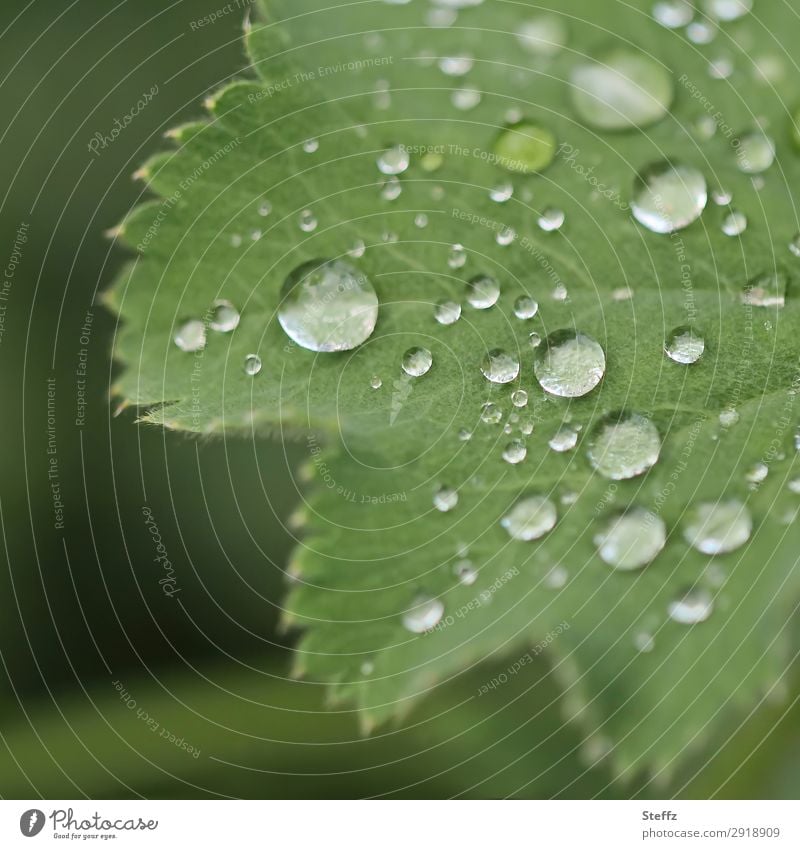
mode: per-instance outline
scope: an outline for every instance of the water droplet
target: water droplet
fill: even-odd
[[[174,341],[177,347],[184,352],[193,353],[204,349],[206,342],[206,330],[203,322],[196,319],[192,319],[183,323],[176,331],[174,335]]]
[[[313,232],[319,224],[313,212],[309,209],[305,209],[300,214],[298,218],[298,223],[302,232]]]
[[[350,257],[355,258],[359,258],[363,256],[366,250],[366,246],[364,240],[357,240],[353,245],[347,252]]]
[[[712,42],[717,34],[717,28],[708,21],[692,21],[686,28],[686,34],[688,39],[695,44],[707,44]]]
[[[232,247],[240,247],[242,244],[242,237],[239,233],[231,235],[230,242]]]
[[[351,350],[365,341],[373,332],[378,316],[378,299],[370,280],[357,269],[342,260],[318,260],[302,264],[288,275],[281,290],[281,302],[278,312],[278,320],[288,336],[305,349],[318,352],[327,352]]]
[[[474,108],[480,103],[481,97],[481,92],[473,88],[460,88],[453,91],[451,95],[451,102],[456,108],[462,111],[468,111]]]
[[[524,121],[513,126],[506,127],[496,139],[493,150],[499,165],[512,172],[526,174],[540,172],[552,162],[556,151],[556,140],[553,134],[545,128],[531,122]]]
[[[440,325],[448,326],[453,324],[458,321],[461,315],[461,304],[450,300],[442,300],[437,303],[434,313],[435,319]]]
[[[657,2],[653,7],[653,17],[661,25],[671,29],[676,29],[685,26],[691,22],[695,11],[693,6],[686,0],[663,0],[663,2]]]
[[[474,64],[474,59],[468,55],[455,56],[443,57],[439,60],[438,65],[441,71],[448,76],[457,77],[466,75],[472,68]]]
[[[503,459],[508,463],[514,465],[521,463],[527,457],[527,448],[525,444],[522,440],[514,440],[505,446],[502,455]]]
[[[699,217],[707,203],[707,185],[704,176],[694,168],[663,161],[651,165],[636,177],[631,205],[632,212],[637,221],[653,232],[664,234],[685,228]]]
[[[534,331],[529,334],[529,343],[532,348],[538,348],[540,345],[542,340],[540,334]]]
[[[529,496],[519,501],[506,516],[501,519],[501,525],[507,532],[512,539],[526,541],[538,539],[551,530],[555,526],[557,518],[556,508],[550,500],[543,496]]]
[[[495,239],[498,245],[505,247],[513,243],[516,237],[516,233],[514,229],[510,227],[504,227],[497,232]]]
[[[417,598],[409,609],[404,614],[402,620],[404,628],[412,633],[421,634],[433,629],[441,620],[444,613],[444,605],[440,600],[422,596]]]
[[[684,538],[689,545],[705,554],[714,555],[732,551],[740,547],[749,539],[752,528],[752,520],[748,507],[734,499],[726,501],[701,503],[693,507],[683,533]]]
[[[574,68],[571,75],[571,90],[573,105],[580,118],[591,127],[603,130],[618,130],[651,125],[666,115],[673,99],[673,82],[670,74],[664,66],[645,55],[624,50],[617,50],[600,61],[583,62]]]
[[[565,221],[565,213],[560,209],[552,207],[547,207],[537,219],[537,223],[540,229],[546,232],[553,232],[559,230]]]
[[[708,619],[713,611],[713,598],[710,592],[703,588],[690,588],[682,593],[679,597],[668,604],[668,617],[679,624],[688,625],[698,624]]]
[[[721,21],[732,21],[741,17],[750,11],[753,5],[753,0],[704,0],[703,7],[707,15],[712,18]]]
[[[666,526],[660,517],[640,507],[633,507],[625,512],[611,519],[600,533],[595,536],[594,541],[598,548],[598,553],[603,561],[618,570],[632,570],[640,568],[653,561],[664,547],[666,540]]]
[[[548,442],[549,447],[555,452],[562,453],[572,450],[576,446],[578,438],[578,432],[572,426],[566,425],[562,425]]]
[[[722,189],[718,189],[711,192],[711,197],[714,203],[719,206],[724,206],[729,205],[732,201],[733,197],[731,192]]]
[[[539,383],[546,392],[556,396],[573,398],[585,395],[597,386],[605,372],[605,355],[599,344],[589,336],[573,330],[565,329],[554,332],[547,337],[544,344],[535,348],[534,372]]]
[[[738,411],[733,408],[728,408],[720,412],[718,418],[721,426],[726,429],[738,423],[740,417]]]
[[[443,486],[438,489],[433,498],[433,504],[436,510],[443,512],[449,512],[457,506],[459,498],[457,491],[449,486]]]
[[[538,311],[538,302],[529,296],[524,295],[519,297],[515,300],[513,309],[516,317],[521,320],[528,320],[534,317]]]
[[[567,571],[564,567],[559,565],[552,568],[544,578],[544,583],[547,588],[552,589],[561,589],[567,584],[569,576]]]
[[[385,200],[391,201],[397,199],[402,194],[402,185],[400,181],[397,177],[391,177],[384,182],[381,191],[381,197]]]
[[[769,468],[765,462],[757,462],[745,473],[745,478],[749,483],[756,484],[762,483],[767,477],[769,472]]]
[[[709,115],[700,115],[691,125],[692,131],[699,140],[704,141],[710,140],[716,134],[717,128],[717,123],[713,117]]]
[[[481,371],[486,379],[495,384],[505,384],[514,380],[519,376],[520,364],[516,357],[500,349],[492,349],[486,354],[481,363]]]
[[[303,148],[304,152],[308,153],[312,153],[316,152],[319,148],[319,141],[314,138],[306,140],[303,144]]]
[[[566,45],[568,38],[567,25],[560,16],[545,14],[521,23],[516,31],[516,36],[522,46],[532,53],[542,57],[552,57],[559,53]]]
[[[249,354],[245,357],[244,364],[244,371],[249,376],[255,376],[261,371],[262,365],[262,360],[257,354]]]
[[[385,231],[382,235],[382,240],[384,243],[391,244],[395,243],[399,240],[397,234],[391,231]]]
[[[787,285],[787,276],[782,272],[767,272],[756,277],[747,284],[741,294],[741,302],[746,305],[762,307],[784,307]]]
[[[776,150],[774,141],[761,130],[755,130],[741,137],[736,148],[737,167],[744,173],[753,174],[761,173],[769,168],[774,162]]]
[[[461,428],[458,433],[458,437],[460,441],[465,442],[471,440],[472,436],[472,432],[465,428]]]
[[[797,477],[790,480],[787,485],[788,490],[794,494],[800,494],[800,477]]]
[[[420,229],[425,229],[428,225],[428,216],[424,213],[418,213],[415,217],[414,222],[416,227]]]
[[[514,190],[513,185],[509,182],[499,184],[489,191],[489,195],[491,200],[497,203],[506,203],[513,195]]]
[[[258,214],[262,217],[266,217],[271,213],[272,209],[272,205],[270,201],[264,200],[260,205],[258,209]]]
[[[604,477],[614,480],[624,480],[643,474],[657,462],[661,447],[661,441],[657,428],[649,419],[638,413],[621,412],[605,416],[594,429],[589,445],[588,457],[592,466]]]
[[[502,418],[502,411],[496,404],[489,402],[483,403],[481,414],[481,420],[486,423],[492,424],[496,424],[500,422]]]
[[[705,342],[703,337],[688,326],[680,326],[672,331],[666,341],[664,349],[667,356],[676,363],[685,364],[692,364],[698,361],[704,352]]]
[[[261,230],[257,229],[251,231],[250,237],[253,242],[259,241],[262,237],[263,234]]]
[[[467,256],[466,251],[463,245],[459,244],[455,244],[451,246],[448,258],[448,266],[452,269],[457,269],[462,267],[466,264]]]
[[[800,233],[797,233],[789,243],[789,249],[794,256],[800,257]]]
[[[236,328],[240,321],[240,315],[237,309],[227,300],[218,300],[214,304],[209,324],[210,328],[218,332],[230,332]]]
[[[727,79],[733,74],[734,68],[732,60],[727,57],[719,57],[708,64],[708,72],[710,77],[714,79]]]
[[[474,309],[487,309],[493,306],[498,300],[500,293],[500,287],[498,281],[494,278],[486,274],[481,274],[472,278],[466,285],[466,300]]]
[[[511,396],[512,403],[515,407],[520,408],[525,407],[528,402],[528,393],[522,389],[518,389],[513,392]]]
[[[374,375],[370,380],[370,385],[373,390],[379,390],[382,386],[382,380],[379,375]]]
[[[747,226],[747,219],[744,213],[737,211],[731,211],[723,220],[721,226],[722,232],[728,236],[738,236],[746,230]]]
[[[462,585],[470,586],[474,584],[478,577],[478,572],[473,565],[471,561],[466,559],[455,563],[453,569],[454,573]]]
[[[396,145],[387,149],[381,153],[377,160],[377,165],[380,172],[385,175],[390,176],[396,176],[406,171],[410,162],[410,158],[408,150],[404,147],[400,145]]]
[[[655,641],[653,635],[645,631],[639,631],[634,636],[633,640],[636,650],[643,653],[649,653],[655,648]]]
[[[430,370],[433,360],[431,352],[428,349],[420,347],[412,347],[406,351],[402,359],[402,368],[405,373],[412,377],[419,377],[425,375]]]

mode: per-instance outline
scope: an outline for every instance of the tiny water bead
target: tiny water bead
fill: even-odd
[[[731,427],[738,423],[740,417],[738,411],[734,408],[729,408],[722,410],[719,414],[718,419],[721,426],[726,429]]]
[[[420,595],[403,615],[402,622],[405,629],[413,633],[422,634],[434,628],[441,620],[444,613],[444,606],[441,600]]]
[[[426,374],[430,369],[432,365],[433,359],[431,352],[427,349],[422,347],[412,347],[406,351],[403,356],[401,364],[404,372],[411,377],[420,377]]]
[[[701,21],[692,21],[686,28],[686,34],[688,39],[695,44],[708,44],[712,42],[717,34],[717,27],[708,21],[699,20]]]
[[[435,319],[440,325],[447,326],[451,325],[458,321],[461,315],[461,304],[450,300],[442,300],[436,304],[434,312]]]
[[[225,333],[230,332],[238,326],[240,319],[240,315],[237,309],[229,301],[221,300],[214,303],[209,325],[212,330]]]
[[[725,206],[730,204],[733,199],[732,193],[723,189],[716,189],[711,193],[711,197],[714,203],[719,206]]]
[[[300,214],[298,218],[298,223],[302,232],[313,232],[319,224],[313,212],[309,209],[305,209]]]
[[[737,210],[733,210],[724,217],[721,225],[721,229],[724,234],[731,237],[740,235],[746,230],[748,222],[745,214]]]
[[[451,95],[451,101],[454,107],[462,111],[468,111],[475,108],[481,102],[481,92],[473,88],[460,88],[454,90]]]
[[[183,323],[176,331],[173,338],[176,345],[180,350],[189,353],[193,353],[204,349],[206,342],[206,328],[202,320],[192,319]]]
[[[530,496],[520,500],[507,515],[502,518],[500,523],[512,539],[523,541],[530,541],[538,539],[546,534],[555,526],[557,519],[557,512],[553,503],[547,498],[543,496]]]
[[[490,190],[489,195],[491,200],[497,203],[505,203],[513,196],[514,188],[510,182],[506,182],[496,186]]]
[[[660,120],[668,113],[674,94],[673,83],[670,73],[663,65],[644,55],[625,50],[616,50],[599,61],[582,62],[574,68],[570,77],[572,102],[579,118],[592,128],[603,130],[621,130],[648,126]]]
[[[416,228],[423,229],[427,227],[429,221],[428,216],[424,213],[418,213],[415,217],[414,221]]]
[[[495,305],[500,295],[500,286],[497,280],[492,276],[485,274],[481,274],[470,279],[466,285],[465,296],[468,303],[475,309],[487,309]]]
[[[433,499],[433,504],[436,509],[441,512],[449,512],[457,506],[459,498],[457,491],[449,486],[442,486],[435,493]]]
[[[377,160],[377,165],[380,172],[385,175],[390,176],[396,176],[406,171],[410,163],[410,158],[408,150],[404,147],[400,145],[396,145],[387,149],[381,153]]]
[[[370,381],[370,387],[374,390],[379,390],[382,386],[382,379],[377,375],[373,375]]]
[[[757,174],[767,170],[774,162],[776,151],[774,141],[761,130],[755,130],[740,137],[736,150],[737,166],[741,172],[751,174]]]
[[[644,473],[658,461],[661,448],[661,440],[657,429],[650,419],[638,413],[632,412],[621,412],[608,415],[599,421],[592,434],[588,450],[588,457],[591,464],[601,475],[612,480],[622,480],[632,478]]]
[[[656,2],[653,7],[653,17],[661,25],[670,29],[676,29],[688,25],[692,20],[695,14],[695,10],[691,3],[686,0],[662,0],[662,2]]]
[[[707,184],[704,176],[695,168],[666,161],[662,161],[650,165],[635,177],[631,209],[636,220],[652,232],[664,234],[685,228],[699,217],[705,208],[708,198]]]
[[[800,258],[800,233],[797,233],[792,239],[789,243],[789,249],[794,256]]]
[[[769,472],[769,468],[767,464],[763,462],[757,462],[746,472],[745,477],[746,481],[752,484],[758,484],[763,482],[767,477]]]
[[[561,589],[566,585],[569,579],[569,575],[566,569],[562,566],[554,566],[547,574],[544,578],[544,583],[547,588],[556,590]]]
[[[448,266],[452,269],[457,269],[462,267],[466,264],[467,256],[466,251],[463,245],[459,244],[455,244],[451,246],[448,257]]]
[[[555,15],[545,14],[521,23],[515,33],[520,44],[531,53],[544,58],[550,58],[558,54],[566,45],[568,38],[567,26],[563,18]]]
[[[512,465],[518,464],[525,460],[527,453],[527,448],[525,444],[522,440],[517,439],[512,441],[505,446],[502,455],[504,461]]]
[[[307,140],[303,144],[303,148],[304,152],[308,153],[312,153],[316,152],[319,148],[319,140],[312,138]]]
[[[486,354],[481,363],[480,369],[486,379],[492,383],[499,384],[509,383],[518,377],[520,369],[519,360],[513,355],[508,353],[501,349],[492,349]]]
[[[498,245],[505,247],[513,243],[516,237],[516,231],[510,227],[504,227],[496,233],[495,239]]]
[[[262,217],[266,217],[271,213],[272,209],[272,205],[270,201],[264,200],[259,206],[258,210],[258,214]]]
[[[468,55],[462,55],[460,56],[449,56],[440,58],[438,64],[440,70],[448,76],[459,77],[466,75],[474,66],[474,59]]]
[[[534,331],[529,334],[529,343],[532,348],[538,348],[540,345],[542,340],[540,334]]]
[[[318,259],[302,264],[288,275],[281,290],[281,303],[278,313],[278,319],[283,329],[292,340],[305,349],[317,352],[327,352],[351,350],[364,342],[373,333],[378,317],[378,299],[370,280],[355,267],[342,260],[322,260]]]
[[[534,317],[538,311],[538,302],[526,294],[517,298],[514,303],[513,309],[515,317],[521,320],[528,320]]]
[[[262,370],[262,359],[256,354],[249,354],[245,357],[244,364],[244,372],[249,376],[255,376]]]
[[[385,200],[391,201],[396,199],[402,194],[402,185],[400,181],[397,177],[389,177],[384,183],[381,189],[381,197]]]
[[[713,612],[713,597],[707,589],[699,587],[693,587],[684,591],[675,599],[668,604],[667,612],[670,619],[679,624],[688,625],[697,624],[707,620]]]
[[[481,419],[484,423],[493,424],[498,424],[502,418],[502,411],[495,403],[487,402],[483,404],[481,412]]]
[[[472,432],[465,428],[461,428],[458,432],[458,439],[463,442],[466,442],[472,439]]]
[[[599,555],[604,562],[618,570],[632,570],[640,568],[653,561],[664,547],[666,540],[666,526],[661,518],[641,507],[634,507],[610,520],[594,539]]]
[[[788,280],[787,275],[781,271],[772,271],[763,274],[759,274],[747,283],[741,294],[742,303],[750,306],[783,308],[785,303]]]
[[[461,584],[466,586],[470,586],[474,584],[478,577],[478,572],[470,560],[464,559],[456,563],[453,568],[453,572]]]
[[[733,21],[747,14],[753,8],[753,0],[704,0],[703,5],[703,9],[710,18],[722,21]]]
[[[562,425],[551,438],[548,443],[550,449],[559,453],[564,453],[571,450],[576,446],[578,439],[578,431],[570,425]]]
[[[537,220],[537,224],[542,231],[547,232],[553,232],[558,230],[563,226],[565,219],[565,213],[560,209],[553,207],[546,207]]]
[[[523,174],[539,173],[553,161],[557,148],[555,136],[547,129],[531,122],[524,121],[504,129],[495,141],[493,152],[499,165],[512,172]]]
[[[684,538],[689,545],[702,553],[712,555],[730,552],[740,547],[749,539],[752,529],[752,517],[747,507],[739,500],[731,499],[723,501],[701,503],[693,507],[683,531]]]
[[[704,353],[705,347],[705,342],[702,336],[689,326],[681,326],[672,330],[665,343],[664,350],[667,356],[674,362],[686,365],[696,363]]]
[[[518,389],[513,392],[511,396],[512,404],[518,408],[522,408],[526,406],[528,402],[528,393],[522,389]]]
[[[638,631],[634,636],[633,640],[635,649],[640,652],[645,653],[651,652],[655,647],[655,639],[651,633],[644,631]]]
[[[534,363],[534,373],[541,387],[550,394],[561,397],[573,398],[585,395],[597,386],[605,374],[605,355],[600,345],[588,335],[569,329],[563,329],[550,334],[542,344],[535,348]]]

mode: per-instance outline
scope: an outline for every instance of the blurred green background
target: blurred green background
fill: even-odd
[[[6,296],[1,351],[3,467],[0,488],[4,564],[0,574],[0,724],[0,794],[5,797],[133,797],[574,796],[733,796],[796,797],[800,789],[800,711],[766,705],[741,725],[732,724],[663,784],[644,774],[625,784],[613,783],[603,766],[587,767],[576,731],[562,725],[559,698],[544,662],[496,694],[475,699],[475,683],[492,676],[488,668],[431,698],[403,724],[361,739],[354,716],[347,708],[325,709],[323,688],[287,678],[292,637],[276,629],[292,535],[285,522],[300,499],[296,468],[304,454],[298,445],[264,441],[197,441],[136,425],[133,410],[115,416],[108,396],[115,372],[109,356],[115,324],[97,298],[127,257],[104,236],[143,195],[132,175],[171,126],[200,116],[202,98],[230,77],[247,71],[239,42],[243,12],[237,8],[210,26],[194,29],[191,23],[225,5],[218,0],[36,1],[2,4],[0,29],[3,52],[2,213],[2,261],[5,268],[21,227],[27,236]],[[173,566],[178,593],[167,598],[158,581],[164,574],[142,513],[149,506]],[[159,91],[114,140],[95,154],[87,146],[96,133],[106,136],[154,85]],[[83,350],[86,374],[86,422],[76,425]],[[57,527],[53,483],[59,486],[64,528]]]

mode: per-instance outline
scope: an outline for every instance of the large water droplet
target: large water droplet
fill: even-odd
[[[449,300],[442,300],[436,305],[434,313],[435,318],[438,323],[445,326],[451,325],[458,321],[461,315],[461,305],[456,302]]]
[[[689,326],[681,326],[672,331],[666,341],[664,349],[667,356],[676,363],[685,364],[692,364],[698,361],[704,352],[705,346],[704,338]]]
[[[419,634],[427,632],[436,626],[441,620],[444,613],[444,605],[440,600],[420,595],[402,617],[403,626],[410,632]]]
[[[410,162],[410,158],[408,150],[404,147],[400,145],[396,145],[387,149],[378,157],[377,162],[378,168],[381,173],[388,176],[394,176],[402,173],[407,170]]]
[[[539,383],[546,392],[561,397],[579,397],[585,395],[597,386],[605,372],[605,355],[599,344],[589,336],[573,330],[566,329],[553,332],[535,350],[534,372]]]
[[[666,539],[666,528],[662,518],[640,507],[633,507],[609,521],[601,532],[596,535],[594,540],[598,548],[599,555],[606,563],[619,570],[631,570],[640,568],[649,563],[663,550]]]
[[[442,486],[435,493],[433,499],[433,504],[436,509],[441,512],[449,512],[457,506],[459,498],[457,491],[449,486]]]
[[[600,61],[583,62],[575,67],[571,75],[571,91],[573,103],[580,118],[591,127],[603,130],[619,130],[650,125],[664,117],[668,112],[673,96],[673,84],[671,76],[666,68],[647,56],[623,50],[617,50]]]
[[[500,349],[493,349],[487,353],[481,363],[480,367],[484,377],[492,383],[501,384],[509,383],[517,378],[520,367],[518,359],[514,356]]]
[[[534,123],[525,121],[504,129],[495,141],[494,151],[498,164],[512,172],[526,174],[536,173],[547,167],[553,160],[556,150],[556,139],[550,131]]]
[[[751,174],[761,173],[769,168],[774,162],[776,150],[774,141],[761,130],[755,130],[741,137],[736,148],[737,165],[740,171]]]
[[[212,329],[218,332],[230,332],[238,326],[240,319],[240,315],[237,309],[228,301],[225,300],[215,301],[209,325]]]
[[[706,179],[696,168],[663,161],[649,166],[635,178],[631,209],[636,220],[653,232],[664,234],[685,228],[699,217],[706,205],[708,197]]]
[[[206,342],[206,331],[204,323],[200,320],[192,319],[183,323],[176,331],[173,338],[176,345],[179,349],[185,352],[192,353],[202,350],[205,346]]]
[[[589,443],[588,457],[593,467],[603,476],[613,480],[629,479],[645,472],[657,462],[660,453],[661,441],[657,428],[649,419],[639,413],[621,412],[605,416],[595,428]]]
[[[551,530],[555,526],[557,518],[556,508],[550,500],[543,496],[529,496],[519,501],[506,516],[501,519],[501,524],[512,539],[526,541],[538,539]]]
[[[326,352],[351,350],[365,341],[373,333],[378,315],[378,298],[368,278],[356,268],[341,260],[313,260],[300,266],[290,273],[283,284],[278,319],[286,334],[299,345],[311,351]]]
[[[695,587],[685,591],[668,605],[668,617],[679,624],[692,625],[708,620],[713,611],[713,598],[710,592],[703,588]]]
[[[427,349],[422,347],[412,347],[405,352],[401,363],[403,371],[411,377],[419,377],[425,375],[430,369],[432,365],[433,359],[431,352]]]
[[[489,275],[481,274],[472,278],[466,285],[466,300],[473,307],[477,309],[487,309],[493,306],[498,300],[500,293],[500,287],[498,281]]]
[[[693,507],[683,531],[684,538],[688,544],[703,553],[713,555],[730,552],[740,547],[749,539],[752,528],[752,519],[748,508],[738,500],[732,499],[726,501],[701,503]]]

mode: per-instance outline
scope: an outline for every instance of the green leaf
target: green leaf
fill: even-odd
[[[721,28],[714,45],[698,46],[651,20],[649,1],[602,7],[591,0],[551,4],[550,32],[563,32],[568,46],[542,54],[519,37],[523,24],[544,14],[539,4],[487,3],[460,11],[451,26],[433,26],[429,15],[446,13],[420,2],[343,4],[272,2],[245,36],[256,79],[234,82],[207,99],[211,119],[175,131],[176,149],[153,160],[139,172],[159,198],[135,209],[119,232],[140,254],[108,296],[123,320],[114,355],[125,365],[117,389],[126,402],[146,407],[142,420],[185,431],[226,434],[308,428],[313,487],[305,508],[308,536],[295,558],[286,622],[303,628],[297,666],[304,675],[333,683],[333,696],[357,701],[367,727],[404,713],[425,693],[491,657],[515,664],[544,649],[595,754],[610,750],[615,774],[628,776],[646,766],[663,779],[687,749],[701,745],[718,719],[779,686],[789,650],[786,623],[797,597],[797,496],[785,486],[794,470],[799,316],[789,242],[798,226],[790,187],[800,174],[787,106],[797,85],[783,45],[795,44],[800,24],[774,4]],[[290,342],[277,320],[283,281],[294,268],[315,258],[344,258],[371,279],[380,300],[379,324],[370,339],[352,352],[315,354]],[[567,82],[577,62],[621,48],[648,54],[670,74],[676,91],[671,113],[644,130],[601,134],[579,123]],[[700,220],[672,236],[651,233],[633,220],[628,205],[636,173],[666,157],[702,170],[712,189],[725,188],[749,222],[740,239],[721,232],[725,209],[710,203]],[[530,336],[573,326],[594,337],[606,351],[606,375],[594,392],[571,401],[544,394],[533,376]],[[585,447],[600,417],[622,409],[650,417],[664,442],[659,462],[645,476],[610,484],[591,469]],[[612,513],[634,504],[658,513],[670,532],[665,551],[640,573],[616,574],[598,558],[592,538]],[[732,497],[746,502],[756,525],[745,547],[711,561],[682,541],[690,505]],[[517,116],[566,146],[540,174],[511,173],[497,164],[497,139]],[[511,541],[499,522],[520,497],[545,494],[559,505],[557,527],[538,543]],[[219,298],[235,304],[243,318],[230,335],[209,331],[204,351],[187,355],[172,342],[176,328],[186,319],[203,319]],[[465,281],[482,272],[497,277],[502,294],[491,310],[470,309],[449,328],[435,322],[432,306],[444,297],[463,302]],[[737,139],[759,118],[777,142],[778,161],[756,182],[737,166]],[[699,582],[714,589],[714,613],[692,627],[667,620],[667,606],[682,590]],[[479,418],[486,401],[499,404],[513,436],[528,418],[534,423],[525,462],[511,467],[500,456],[511,435]],[[664,339],[673,328],[689,323],[701,331],[707,346],[699,363],[682,367],[663,356]],[[443,600],[446,626],[417,637],[404,630],[401,616],[421,593]],[[510,386],[489,385],[478,369],[486,350],[500,347],[519,356],[522,375]],[[396,143],[412,151],[398,198],[387,200],[375,160]],[[785,307],[743,304],[743,287],[760,274],[789,280]],[[399,369],[403,353],[416,344],[432,351],[431,373],[412,381]],[[547,444],[565,420],[581,430],[577,449],[558,454]],[[479,574],[471,587],[457,582],[452,566],[465,547]],[[443,484],[458,489],[458,507],[444,515],[433,509],[433,493]],[[467,55],[474,61],[463,79],[441,73],[440,58]],[[730,80],[711,79],[707,66],[722,48],[735,67]],[[519,320],[511,307],[522,293],[541,303],[535,319]],[[565,212],[559,232],[544,232],[536,222],[548,207]],[[514,197],[502,204],[490,199],[490,189],[507,180],[514,184]],[[712,115],[718,127],[712,138],[699,138],[692,128]],[[746,474],[756,462],[770,467],[766,480],[755,486]],[[242,369],[248,354],[259,354],[264,368],[253,378]],[[520,386],[530,394],[526,409],[514,410],[509,395]],[[463,268],[448,262],[454,244],[467,251]],[[653,651],[636,651],[635,636],[653,635]],[[717,416],[731,407],[739,423],[723,429]],[[556,566],[569,576],[563,589],[549,587]],[[312,231],[298,224],[306,209],[318,223]],[[463,89],[482,93],[470,110],[465,105]]]

